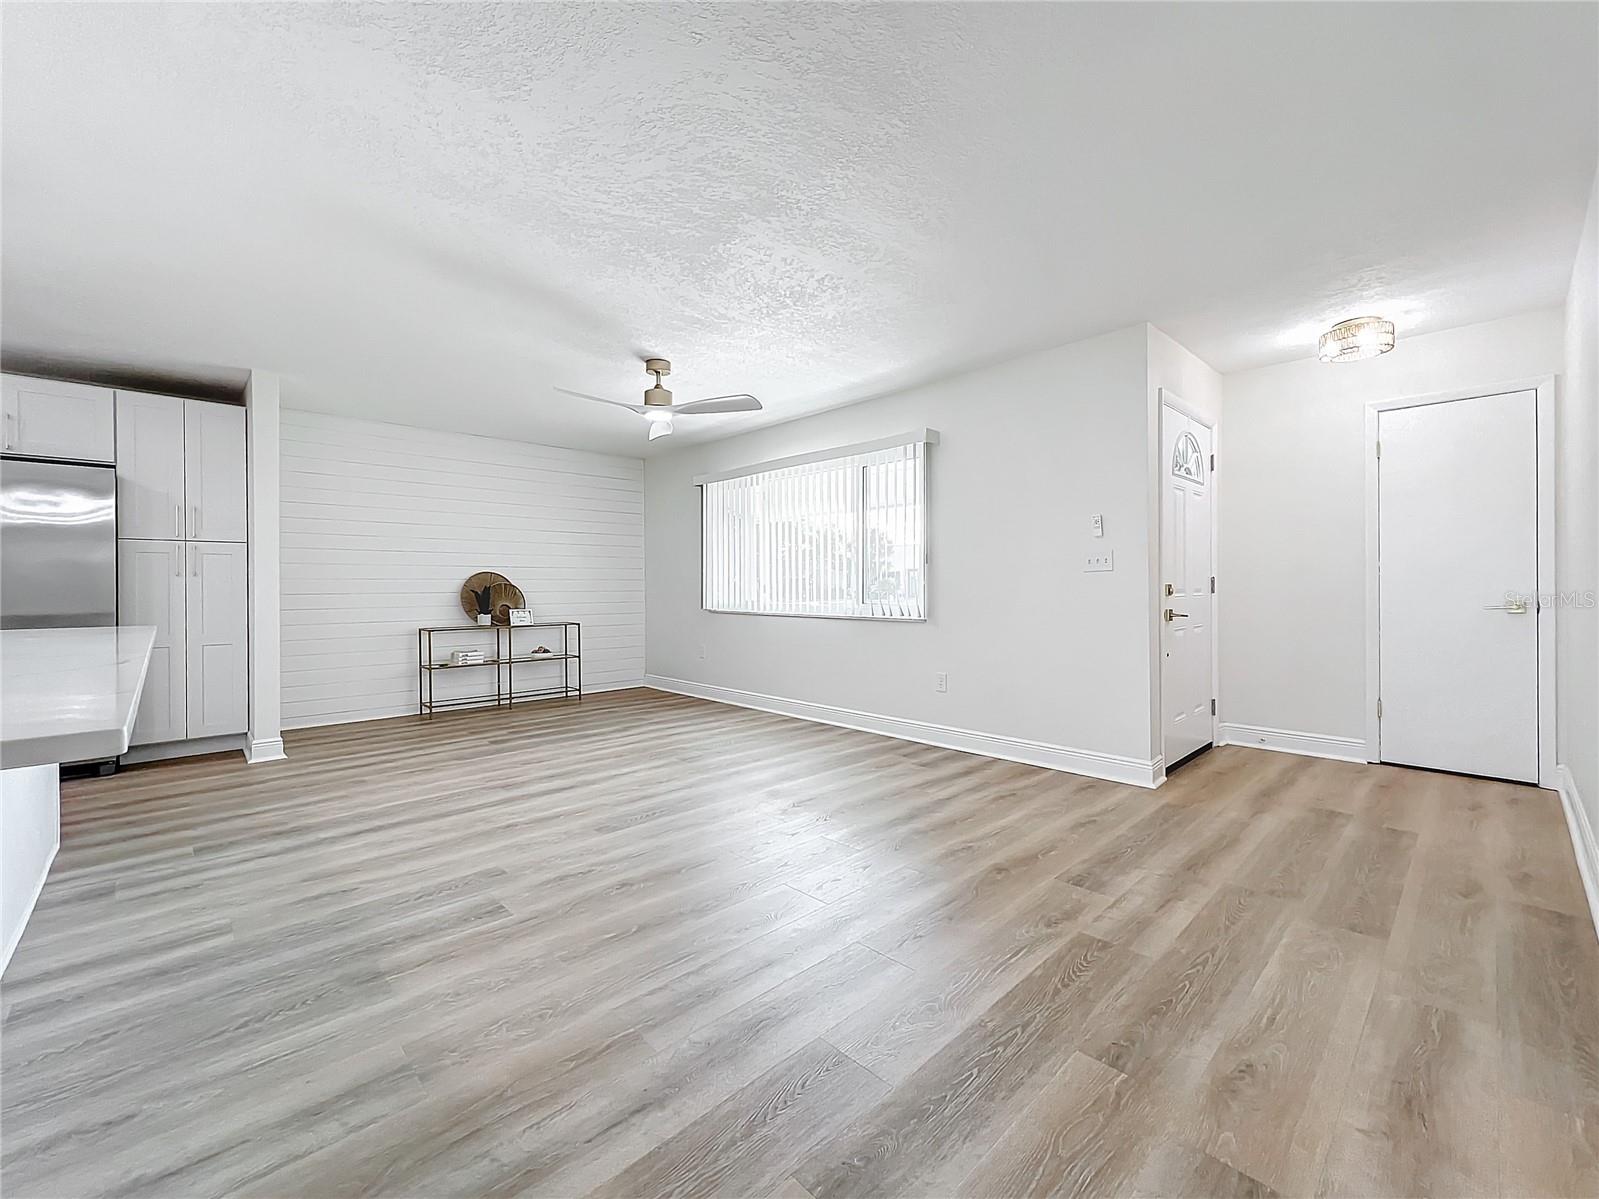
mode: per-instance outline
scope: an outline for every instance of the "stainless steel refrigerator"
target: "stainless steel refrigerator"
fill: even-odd
[[[0,458],[0,628],[111,626],[116,623],[116,496],[115,467]]]

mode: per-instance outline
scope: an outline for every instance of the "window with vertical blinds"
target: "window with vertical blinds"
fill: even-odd
[[[703,605],[706,610],[777,615],[920,620],[926,615],[926,437],[901,444],[844,451],[702,482]]]

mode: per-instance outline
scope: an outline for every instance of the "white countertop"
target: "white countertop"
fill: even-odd
[[[0,769],[116,757],[127,750],[155,636],[151,625],[86,628],[0,630]]]

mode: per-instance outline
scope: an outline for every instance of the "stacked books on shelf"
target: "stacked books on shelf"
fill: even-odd
[[[450,652],[450,666],[458,666],[482,665],[486,663],[486,653],[482,648],[476,649],[455,649]]]

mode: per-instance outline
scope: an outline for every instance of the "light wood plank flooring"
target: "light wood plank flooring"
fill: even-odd
[[[1156,793],[642,690],[497,712],[387,721],[291,734],[288,762],[249,767],[230,756],[148,767],[64,788],[65,844],[4,984],[0,1131],[7,1196],[150,1195],[868,1195],[1595,1195],[1599,1184],[1599,954],[1556,797],[1528,787],[1229,748],[1203,756]]]

